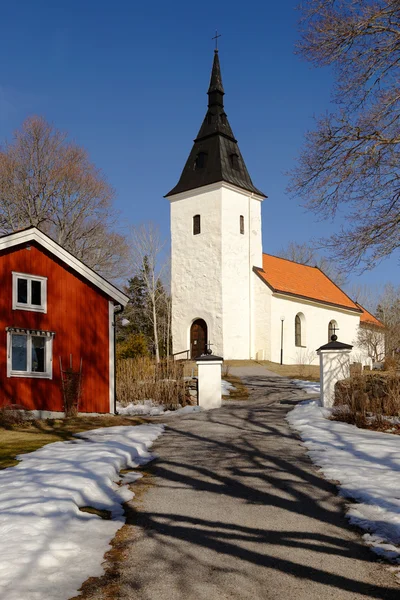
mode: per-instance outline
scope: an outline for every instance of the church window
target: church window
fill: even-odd
[[[193,218],[193,235],[197,235],[201,233],[201,222],[200,215],[195,215]]]
[[[207,153],[205,152],[199,152],[195,160],[195,168],[196,170],[204,168],[206,166],[207,158]]]
[[[242,215],[240,215],[240,234],[244,234],[244,216]]]
[[[331,320],[329,323],[328,328],[328,342],[332,341],[331,340],[331,336],[335,334],[338,329],[338,325],[336,321],[335,320]]]
[[[225,113],[221,113],[220,118],[222,124],[225,124],[226,122],[226,115]]]
[[[239,158],[238,154],[234,153],[230,155],[230,160],[232,168],[236,169],[234,170],[239,170]]]
[[[298,347],[305,347],[305,318],[303,314],[302,313],[298,313],[295,318],[295,346]]]
[[[207,122],[208,124],[212,124],[213,122],[213,118],[214,116],[210,111],[207,115]]]

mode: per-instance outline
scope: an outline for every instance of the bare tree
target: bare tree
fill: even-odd
[[[306,0],[303,4],[301,55],[317,66],[332,65],[337,81],[334,98],[338,106],[337,111],[318,118],[315,130],[307,134],[304,148],[291,178],[290,189],[304,199],[307,207],[324,218],[335,216],[339,208],[345,208],[346,224],[339,233],[333,235],[325,244],[335,258],[346,268],[371,268],[381,259],[400,248],[400,89],[398,84],[400,77],[400,13],[398,0]]]
[[[143,281],[146,297],[146,306],[148,309],[148,316],[152,325],[155,358],[158,363],[160,360],[160,346],[159,342],[160,320],[160,315],[165,308],[166,300],[165,296],[166,292],[163,281],[168,262],[162,258],[165,243],[161,238],[159,230],[154,224],[150,223],[132,227],[130,239],[130,259],[132,271],[134,276],[140,277]]]
[[[366,308],[370,312],[375,315],[377,306],[382,290],[382,285],[361,284],[353,282],[345,286],[346,292],[352,300]]]
[[[362,324],[358,329],[357,334],[356,344],[365,351],[369,358],[374,362],[379,362],[383,360],[385,356],[385,345],[384,341],[385,337],[385,332],[382,328],[371,324],[367,325]]]
[[[40,117],[31,117],[24,122],[21,129],[16,131],[12,143],[6,143],[0,152],[0,232],[7,233],[29,226],[37,227],[49,235],[62,246],[107,278],[116,278],[124,274],[127,247],[124,237],[111,231],[116,217],[112,206],[113,190],[101,172],[91,163],[85,150],[77,145],[67,141],[67,136]]]
[[[395,286],[391,284],[387,284],[384,288],[377,306],[376,315],[385,326],[385,337],[386,355],[400,355],[400,286]]]
[[[339,286],[343,286],[346,282],[346,277],[342,270],[341,270],[331,261],[316,252],[312,246],[306,243],[302,243],[290,242],[287,247],[280,250],[279,256],[293,261],[299,263],[311,266],[316,266],[326,275]]]

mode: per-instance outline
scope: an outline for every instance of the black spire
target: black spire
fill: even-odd
[[[208,93],[208,109],[178,183],[167,195],[167,197],[186,191],[221,181],[230,183],[238,187],[265,197],[265,195],[254,186],[250,177],[224,110],[224,91],[217,48],[214,52],[214,58]]]

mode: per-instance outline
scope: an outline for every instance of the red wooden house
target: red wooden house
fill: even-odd
[[[128,300],[127,296],[39,230],[31,228],[0,237],[0,405],[17,404],[36,412],[40,416],[50,416],[64,411],[60,363],[60,356],[63,367],[69,365],[71,357],[75,368],[82,362],[82,391],[78,411],[84,413],[115,413],[115,359],[114,326],[115,314],[125,306]]]

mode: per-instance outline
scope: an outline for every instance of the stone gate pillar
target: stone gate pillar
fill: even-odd
[[[222,368],[223,358],[221,357],[207,354],[199,357],[196,362],[198,369],[198,405],[204,409],[217,408],[221,406],[222,402],[221,382],[222,376]]]
[[[330,409],[333,406],[334,398],[335,385],[337,381],[348,378],[350,374],[350,365],[349,354],[354,346],[337,341],[337,336],[332,334],[330,343],[321,346],[317,351],[320,361],[321,405]]]

